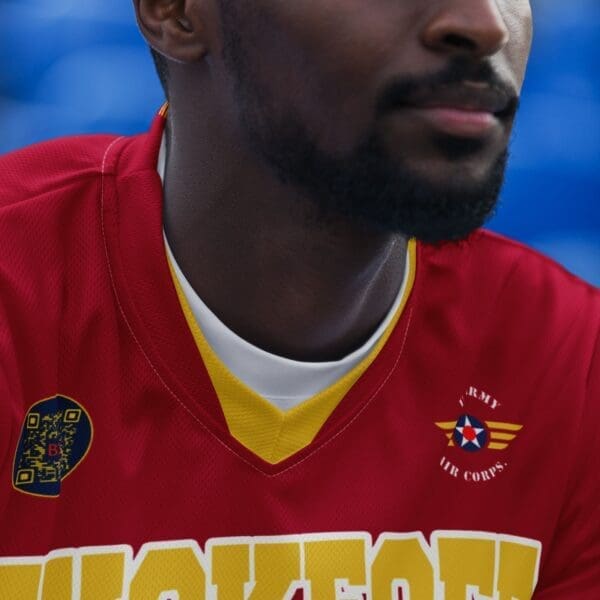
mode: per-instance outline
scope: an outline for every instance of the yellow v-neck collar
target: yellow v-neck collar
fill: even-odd
[[[404,284],[404,289],[399,306],[392,320],[371,352],[355,367],[330,386],[288,411],[283,411],[253,390],[235,376],[220,359],[206,340],[194,316],[179,282],[172,263],[168,260],[172,277],[182,309],[220,403],[230,434],[245,447],[268,463],[277,464],[303,449],[310,444],[343,398],[376,358],[386,343],[402,314],[413,287],[416,269],[416,240],[409,240],[407,252],[408,271]]]

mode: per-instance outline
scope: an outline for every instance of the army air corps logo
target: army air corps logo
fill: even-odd
[[[523,426],[519,424],[499,421],[493,418],[483,420],[481,413],[491,413],[500,407],[500,402],[487,393],[471,386],[459,401],[459,416],[454,420],[435,422],[436,426],[441,429],[448,441],[446,454],[442,457],[440,465],[447,474],[455,478],[475,483],[491,481],[509,466],[501,453],[491,465],[493,451],[505,451],[518,436]]]
[[[92,423],[87,411],[73,399],[61,395],[57,395],[40,401],[33,405],[26,414],[15,455],[13,469],[13,485],[15,489],[24,493],[40,496],[53,497],[59,496],[62,482],[77,466],[85,457],[91,444],[93,432]]]
[[[468,452],[477,452],[487,448],[491,450],[504,450],[516,437],[518,432],[522,429],[522,425],[492,421],[481,421],[470,415],[464,414],[459,417],[457,421],[441,422],[435,424],[444,431],[449,441],[447,446],[456,446]]]

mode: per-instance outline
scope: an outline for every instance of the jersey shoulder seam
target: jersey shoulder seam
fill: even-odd
[[[112,174],[111,170],[105,171],[107,153],[114,144],[123,138],[123,136],[114,136],[107,140],[107,144],[103,144],[100,148],[97,159],[91,161],[79,172],[74,171],[71,173],[66,172],[64,178],[46,185],[37,190],[33,194],[28,194],[22,190],[18,190],[14,197],[4,204],[0,204],[0,214],[17,206],[33,202],[47,195],[63,191],[77,186],[78,183],[86,182],[97,178],[100,179],[103,174],[108,175]]]
[[[576,275],[555,260],[522,242],[509,238],[495,232],[486,229],[482,229],[478,231],[480,237],[502,246],[508,246],[547,265],[552,270],[560,273],[568,279],[591,290],[600,302],[600,289]]]

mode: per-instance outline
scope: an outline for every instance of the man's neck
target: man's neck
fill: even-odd
[[[373,233],[347,222],[324,223],[318,218],[316,206],[296,190],[277,181],[269,170],[243,147],[230,144],[222,133],[212,136],[209,126],[202,136],[189,139],[189,131],[169,131],[169,148],[165,176],[165,230],[175,257],[186,277],[200,297],[226,325],[247,341],[269,352],[301,361],[325,361],[338,359],[350,353],[368,339],[391,308],[402,282],[406,257],[407,240],[399,235]]]

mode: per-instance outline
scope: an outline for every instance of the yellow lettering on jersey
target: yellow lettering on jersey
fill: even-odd
[[[215,597],[219,600],[245,600],[245,586],[250,580],[250,547],[246,544],[233,543],[229,544],[216,544],[207,546],[207,553],[210,557],[211,573],[212,577],[211,584],[216,587]]]
[[[108,546],[51,552],[46,558],[34,557],[0,559],[0,599],[21,600],[166,600],[287,600],[301,587],[306,599],[319,600],[367,596],[373,600],[387,600],[397,597],[399,589],[410,600],[455,600],[483,596],[497,600],[531,600],[537,581],[542,544],[531,539],[481,532],[455,531],[437,531],[432,534],[430,547],[420,532],[406,534],[384,533],[373,546],[369,534],[364,532],[287,535],[262,538],[213,538],[206,543],[206,556],[194,540],[145,544],[134,561],[131,548],[127,546]]]
[[[514,541],[507,536],[501,536],[499,570],[497,587],[499,592],[499,600],[526,600],[530,599],[537,583],[537,575],[539,568],[540,551],[539,544],[533,543],[529,545],[521,537]]]
[[[36,600],[38,596],[38,592],[42,571],[42,562],[34,562],[36,558],[27,558],[23,559],[0,559],[0,598],[9,598],[12,600]]]
[[[336,583],[343,584],[345,588],[352,587],[355,594],[367,593],[366,568],[366,548],[371,539],[344,537],[342,539],[306,541],[304,545],[305,559],[305,578],[310,584],[310,597],[314,600],[336,600],[338,596]]]
[[[200,550],[195,542],[186,542],[145,544],[142,548],[135,562],[134,574],[130,584],[129,600],[156,600],[169,597],[166,593],[171,592],[174,600],[205,600],[205,571],[202,564],[202,558]]]
[[[114,600],[125,596],[124,586],[126,565],[131,562],[132,549],[124,545],[119,552],[116,548],[111,548],[107,551],[98,550],[93,548],[80,550],[81,562],[80,600]]]
[[[434,574],[433,565],[428,551],[429,549],[421,533],[413,534],[381,534],[374,551],[375,556],[371,566],[372,588],[372,600],[387,600],[398,597],[397,589],[402,589],[402,597],[412,600],[429,600],[434,598]]]
[[[45,600],[72,600],[73,592],[73,555],[67,551],[58,551],[50,554],[47,559],[44,568],[41,598]]]
[[[494,596],[495,552],[496,545],[494,536],[476,533],[470,534],[462,534],[447,533],[435,535],[435,545],[439,559],[440,579],[444,586],[445,592],[444,600],[464,600],[474,595],[480,594],[490,598]]]
[[[298,542],[281,543],[270,541],[256,543],[253,548],[254,554],[254,586],[248,600],[264,600],[283,599],[288,597],[288,593],[294,582],[298,582],[301,576],[300,569],[300,546]]]

